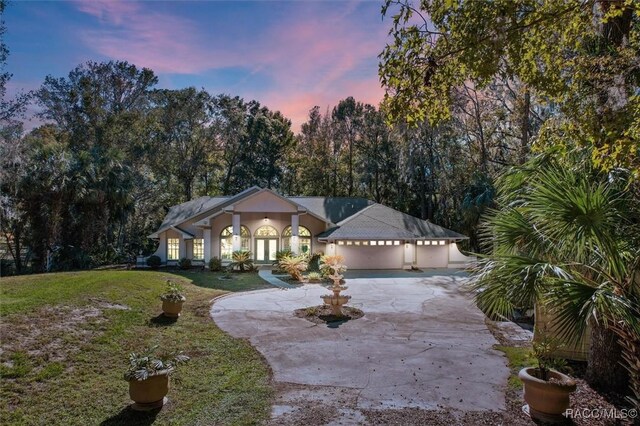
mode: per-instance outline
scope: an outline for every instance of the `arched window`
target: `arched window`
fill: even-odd
[[[278,237],[278,233],[276,229],[271,226],[267,225],[266,225],[259,228],[255,231],[254,235],[256,238],[261,237]]]
[[[221,231],[220,238],[220,250],[221,260],[232,260],[233,244],[233,226],[228,226]],[[247,251],[251,251],[251,237],[249,229],[243,225],[241,225],[240,230],[241,246],[241,250]]]
[[[303,226],[299,226],[298,230],[299,252],[306,254],[311,252],[311,233],[307,228]],[[292,226],[287,226],[283,231],[282,235],[282,239],[283,249],[290,250],[291,248]]]

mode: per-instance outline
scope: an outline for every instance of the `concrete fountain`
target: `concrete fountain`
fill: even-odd
[[[326,256],[324,259],[324,265],[329,268],[330,274],[328,277],[333,281],[333,285],[330,290],[334,293],[330,295],[323,295],[321,297],[325,304],[331,307],[332,314],[339,317],[343,316],[342,307],[348,303],[352,296],[345,295],[341,295],[340,292],[346,290],[348,287],[341,284],[343,277],[342,273],[347,269],[343,262],[344,262],[344,258],[338,254],[334,256]]]

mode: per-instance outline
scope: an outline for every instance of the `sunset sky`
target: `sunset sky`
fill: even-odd
[[[7,6],[4,18],[7,28],[6,41],[10,50],[8,71],[13,73],[8,93],[38,88],[46,75],[62,77],[79,64],[87,61],[122,60],[153,69],[159,77],[159,88],[203,87],[212,94],[225,93],[259,101],[272,109],[281,111],[292,120],[295,132],[306,119],[309,109],[315,105],[325,108],[348,96],[377,105],[383,94],[377,75],[378,55],[385,45],[391,20],[382,21],[379,1],[297,1],[72,1],[14,1]]]

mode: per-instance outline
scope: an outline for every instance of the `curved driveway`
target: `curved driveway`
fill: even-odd
[[[300,409],[300,404],[327,404],[344,414],[345,423],[362,421],[361,410],[416,408],[431,410],[475,411],[504,410],[504,388],[509,372],[503,354],[491,348],[496,342],[484,324],[484,316],[459,288],[466,278],[449,275],[431,277],[394,279],[390,278],[348,279],[346,294],[352,295],[351,305],[366,312],[363,318],[342,324],[337,329],[315,324],[293,316],[294,309],[322,304],[320,295],[329,293],[327,289],[319,285],[308,285],[291,290],[273,289],[233,294],[219,299],[212,307],[211,314],[218,326],[235,337],[246,338],[263,354],[273,370],[275,383],[281,391],[272,413],[276,420],[280,417],[284,420]]]

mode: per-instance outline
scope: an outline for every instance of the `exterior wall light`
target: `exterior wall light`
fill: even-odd
[[[264,222],[268,222],[269,218],[268,220],[268,216],[265,216],[264,218]]]

